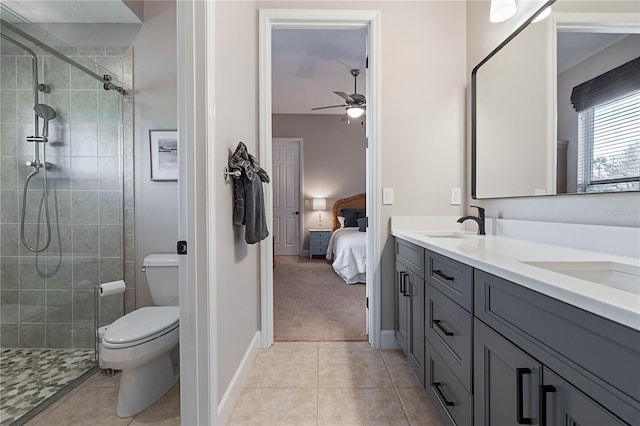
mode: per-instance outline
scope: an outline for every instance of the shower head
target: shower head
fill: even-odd
[[[43,133],[43,137],[48,137],[48,122],[56,117],[56,111],[51,107],[45,104],[37,104],[34,108],[36,114],[44,120]]]

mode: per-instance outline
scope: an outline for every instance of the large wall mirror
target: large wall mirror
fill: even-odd
[[[486,58],[475,67],[472,74],[472,197],[479,199],[547,195],[632,191],[640,191],[640,13],[598,13],[575,10],[575,5],[582,3],[569,0],[552,0],[547,3]],[[573,3],[567,12],[554,12],[547,18],[538,22],[533,21],[543,9],[554,4],[554,10],[564,2]]]

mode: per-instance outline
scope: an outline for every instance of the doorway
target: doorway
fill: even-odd
[[[300,10],[260,10],[260,40],[259,44],[260,60],[259,74],[260,92],[260,156],[263,160],[263,164],[272,164],[272,99],[271,52],[272,30],[278,28],[307,28],[311,29],[326,28],[367,28],[368,77],[366,91],[367,105],[366,138],[367,142],[366,157],[366,191],[368,195],[366,205],[369,231],[366,236],[368,299],[369,341],[373,348],[380,348],[380,259],[381,253],[379,192],[380,194],[379,167],[380,148],[379,143],[379,120],[380,18],[380,11]],[[273,247],[267,244],[261,252],[261,347],[270,347],[273,341]],[[265,209],[267,213],[267,223],[273,220],[273,189],[267,185],[265,193]]]

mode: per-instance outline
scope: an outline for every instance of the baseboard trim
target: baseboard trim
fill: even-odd
[[[222,425],[226,424],[230,417],[233,409],[240,395],[242,389],[246,381],[257,354],[261,339],[261,332],[257,331],[249,345],[219,404],[217,409],[218,417],[218,424]]]
[[[395,349],[400,348],[399,344],[398,344],[396,339],[394,330],[381,330],[380,336],[381,342],[381,349]]]

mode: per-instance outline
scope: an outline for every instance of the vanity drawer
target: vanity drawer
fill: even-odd
[[[438,352],[442,359],[465,387],[467,391],[472,392],[472,350],[473,328],[473,316],[428,283],[426,294],[425,306],[426,310],[425,321],[425,332],[430,345]]]
[[[396,238],[396,256],[415,273],[421,278],[425,278],[424,257],[425,250],[421,247]]]
[[[437,405],[442,409],[454,425],[466,426],[472,424],[473,402],[472,396],[457,379],[455,375],[429,343],[427,341],[426,372],[426,388]]]
[[[426,280],[432,285],[461,306],[469,312],[473,312],[473,268],[467,265],[433,252],[425,250],[425,260],[427,272]]]
[[[590,397],[631,423],[636,423],[640,412],[640,332],[480,270],[475,270],[475,316],[570,382]]]

